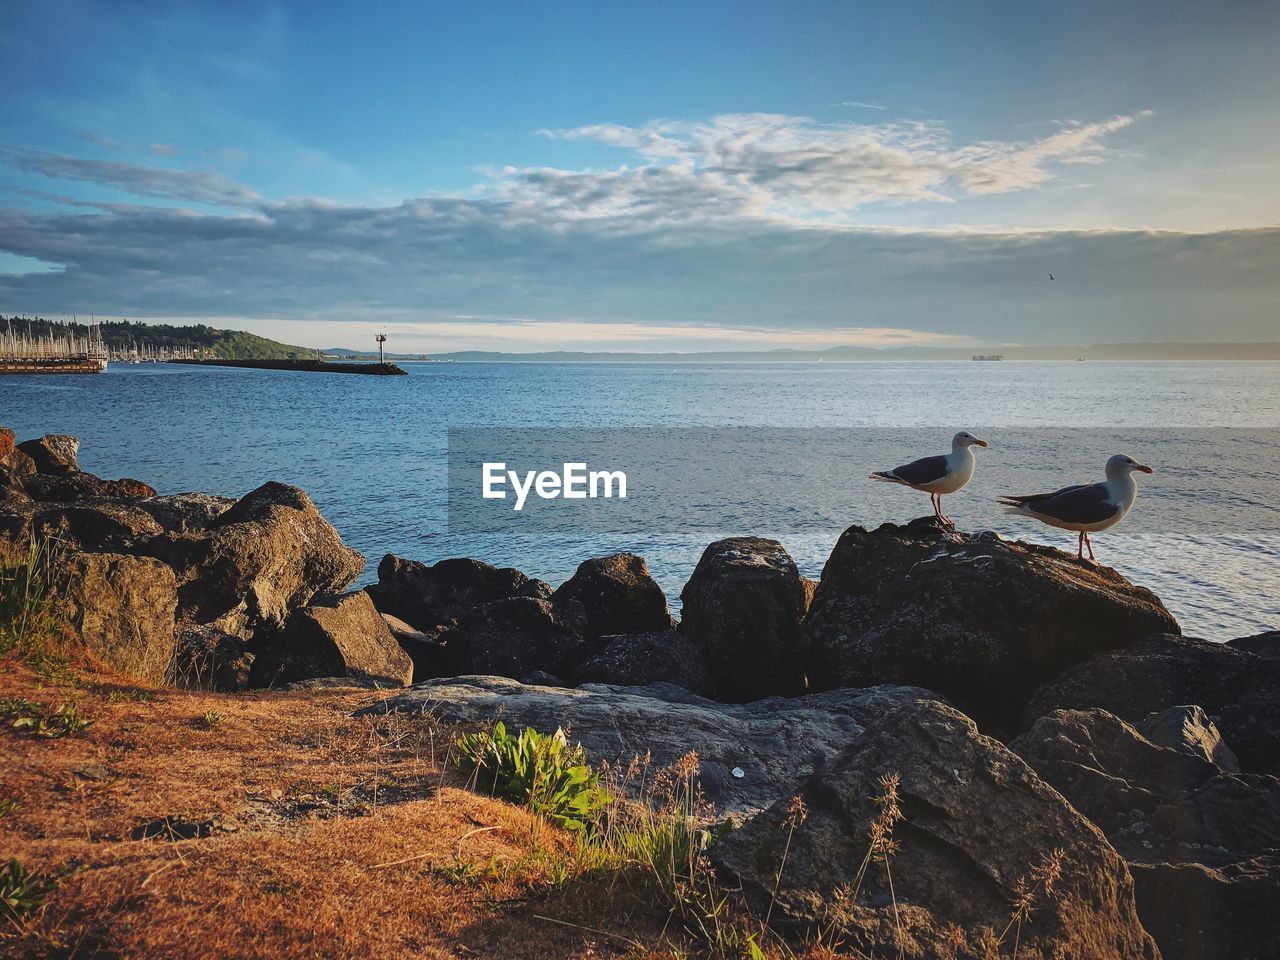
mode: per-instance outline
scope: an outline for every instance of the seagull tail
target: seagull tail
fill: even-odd
[[[889,471],[878,471],[870,474],[869,479],[887,482],[891,482],[901,484],[906,482],[895,476]]]
[[[997,501],[1005,508],[1005,512],[1011,514],[1025,514],[1025,509],[1027,502],[1025,498],[1017,496],[1000,496]]]

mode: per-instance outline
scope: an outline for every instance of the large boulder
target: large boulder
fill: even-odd
[[[413,683],[446,675],[449,671],[447,651],[442,639],[443,630],[429,631],[417,631],[409,624],[390,614],[381,613],[382,618],[401,647],[410,658],[413,665]]]
[[[808,813],[800,823],[792,793],[711,846],[711,857],[724,870],[739,878],[747,895],[761,911],[768,910],[777,886],[774,920],[825,933],[852,949],[883,956],[995,956],[991,941],[1004,930],[1004,948],[1011,950],[1015,936],[1023,957],[1154,958],[1159,956],[1135,909],[1132,880],[1125,864],[1098,830],[1004,746],[980,734],[970,719],[940,702],[923,700],[892,703],[843,749],[794,790]],[[903,818],[893,826],[888,862],[883,861],[884,847],[872,847],[871,828],[884,809],[876,799],[895,795]],[[1019,895],[1021,882],[1035,893],[1032,912],[1014,933],[1010,905]],[[1038,889],[1036,872],[1047,868],[1055,853],[1059,875],[1048,892]],[[895,792],[881,778],[901,777]],[[859,888],[857,875],[872,854]]]
[[[12,429],[5,427],[0,427],[0,460],[10,455],[15,449],[15,434]]]
[[[549,598],[551,590],[544,582],[531,579],[515,568],[498,568],[483,562],[467,558],[446,559],[431,565],[387,554],[378,565],[378,582],[366,587],[379,611],[393,615],[420,631],[428,632],[452,625],[470,612],[495,601],[516,597]]]
[[[762,810],[791,791],[800,780],[862,735],[865,728],[894,704],[930,696],[925,690],[901,687],[842,690],[797,698],[771,698],[744,704],[723,704],[694,695],[684,688],[663,684],[641,687],[590,685],[579,688],[529,686],[501,677],[469,676],[429,681],[372,706],[363,712],[401,711],[426,715],[447,723],[480,724],[502,719],[509,730],[531,727],[547,734],[563,726],[582,744],[592,763],[613,762],[625,769],[633,758],[650,758],[651,772],[673,764],[693,750],[700,761],[700,783],[717,812],[739,818]]]
[[[682,614],[680,630],[703,652],[720,691],[726,699],[742,702],[774,695],[795,695],[804,691],[807,641],[801,625],[808,608],[809,590],[794,561],[779,542],[754,536],[720,540],[708,546],[681,594]]]
[[[25,482],[36,475],[35,464],[28,455],[18,449],[11,449],[8,453],[0,457],[0,501],[14,503],[29,500],[25,490]]]
[[[94,658],[130,679],[156,684],[163,682],[173,657],[175,645],[174,619],[177,600],[174,573],[167,565],[153,559],[116,554],[69,552],[58,558],[53,584],[54,600]]]
[[[297,488],[272,481],[251,492],[209,522],[203,532],[168,533],[148,543],[147,551],[171,564],[178,574],[180,617],[185,621],[210,625],[244,638],[281,629],[291,612],[317,597],[338,594],[353,582],[363,567],[363,556],[344,545],[337,531],[325,520],[308,496]]]
[[[409,657],[398,644],[366,593],[358,591],[335,598],[319,601],[293,612],[283,630],[267,642],[258,653],[253,665],[252,681],[255,685],[270,686],[323,677],[347,677],[375,682],[387,686],[406,686],[411,682],[413,665]]]
[[[627,686],[643,686],[658,683],[676,684],[702,696],[715,697],[717,690],[702,652],[683,634],[673,629],[653,632],[602,637],[598,642],[599,651],[570,675],[574,684],[593,683]]]
[[[1267,955],[1260,944],[1273,944],[1280,927],[1273,910],[1257,911],[1263,900],[1280,901],[1280,779],[1254,774],[1238,774],[1235,760],[1200,707],[1179,707],[1153,715],[1133,726],[1102,710],[1057,710],[1037,719],[1033,726],[1010,744],[1047,782],[1061,792],[1072,805],[1099,826],[1133,868],[1140,917],[1167,957],[1211,958],[1217,960]]]
[[[470,613],[444,635],[447,656],[452,672],[463,674],[488,674],[522,680],[537,670],[563,677],[585,658],[586,646],[583,639],[585,615],[580,604],[570,601],[559,604],[528,597],[515,597],[490,603]]]
[[[0,510],[0,535],[16,541],[32,538],[54,540],[64,547],[94,552],[135,553],[164,531],[149,515],[130,504],[104,500],[88,503],[54,504],[31,504],[18,509]]]
[[[73,473],[79,470],[77,458],[80,443],[77,438],[67,435],[46,435],[41,438],[29,440],[19,443],[16,447],[30,457],[39,473],[52,475]]]
[[[652,577],[643,557],[626,552],[584,561],[572,577],[558,588],[553,595],[553,602],[576,601],[582,604],[586,614],[585,638],[592,640],[605,636],[669,630],[675,625],[662,589]]]
[[[1092,566],[1055,549],[1005,540],[992,533],[964,535],[929,518],[903,526],[887,524],[871,532],[855,525],[843,533],[826,565],[808,617],[811,680],[823,687],[889,682],[918,684],[945,694],[964,711],[992,730],[1013,732],[1018,726],[1023,706],[1039,684],[1099,651],[1127,647],[1154,633],[1178,632],[1177,623],[1151,591],[1134,585],[1110,568]]]
[[[1097,654],[1039,688],[1025,709],[1025,727],[1030,727],[1037,718],[1056,709],[1082,710],[1097,706],[1129,722],[1139,722],[1151,714],[1181,704],[1196,704],[1210,716],[1246,772],[1280,774],[1280,658],[1268,655],[1266,641],[1249,638],[1243,643],[1220,644],[1174,635],[1154,636],[1129,648]]]
[[[150,514],[165,530],[177,533],[197,533],[205,531],[213,521],[235,504],[235,499],[198,492],[190,492],[178,494],[148,497],[137,502],[136,506]]]

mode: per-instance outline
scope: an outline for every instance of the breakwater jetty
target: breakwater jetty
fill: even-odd
[[[169,363],[203,366],[213,366],[328,373],[338,373],[383,376],[407,375],[407,371],[392,363],[358,363],[303,359],[173,359]]]

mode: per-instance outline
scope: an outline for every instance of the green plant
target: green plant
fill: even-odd
[[[0,717],[8,721],[12,729],[50,739],[55,739],[80,733],[92,726],[95,721],[83,716],[75,702],[65,703],[52,710],[40,704],[20,699],[0,701]]]
[[[219,725],[224,722],[225,716],[219,712],[209,709],[207,709],[199,720],[199,725],[205,729],[211,729]]]
[[[599,777],[586,762],[581,745],[571,746],[562,728],[547,736],[527,727],[516,736],[508,732],[504,723],[499,720],[491,730],[464,735],[457,740],[459,766],[474,775],[477,785],[488,788],[494,795],[525,805],[563,828],[576,832],[585,832],[592,828],[612,797],[601,785]]]
[[[16,812],[21,806],[21,801],[20,797],[13,795],[0,796],[0,817],[9,816]]]
[[[16,859],[11,858],[4,867],[0,869],[0,911],[15,919],[38,909],[56,886],[58,881],[56,876],[28,870]]]

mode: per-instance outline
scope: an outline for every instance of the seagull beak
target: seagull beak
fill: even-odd
[[[989,446],[989,445],[986,441],[978,439],[974,439],[974,444],[985,448]]]
[[[1134,469],[1149,474],[1153,474],[1154,470],[1149,466],[1141,464],[1137,464]]]

